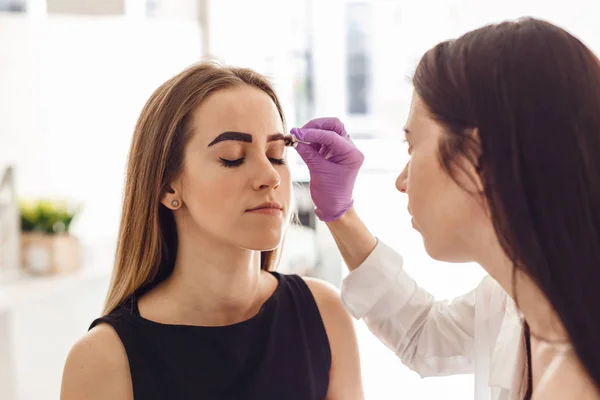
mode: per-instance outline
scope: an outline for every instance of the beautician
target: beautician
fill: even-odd
[[[300,141],[296,149],[310,170],[310,189],[317,216],[327,224],[351,273],[342,282],[342,301],[354,318],[364,320],[372,332],[410,368],[424,377],[474,373],[475,379],[475,400],[597,398],[600,354],[593,346],[600,322],[598,285],[600,218],[597,195],[600,191],[600,151],[600,63],[580,41],[563,30],[544,21],[527,19],[489,26],[436,46],[422,57],[413,79],[415,90],[405,130],[410,160],[395,182],[398,190],[407,195],[414,228],[422,234],[427,253],[437,260],[449,262],[477,262],[490,274],[471,292],[449,302],[436,300],[403,271],[403,257],[371,234],[353,208],[353,187],[364,157],[353,144],[339,119],[319,118],[291,131]]]

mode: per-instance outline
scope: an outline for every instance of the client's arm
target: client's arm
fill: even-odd
[[[343,399],[348,400],[360,400],[364,399],[361,376],[359,354],[353,319],[343,307],[338,290],[328,283],[316,279],[304,278],[315,299],[324,324],[331,348],[332,360],[328,393],[326,399],[331,400]]]

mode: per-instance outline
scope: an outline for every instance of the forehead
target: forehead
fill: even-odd
[[[211,93],[199,106],[192,115],[192,122],[197,135],[201,135],[204,140],[210,140],[222,132],[231,131],[243,132],[258,136],[269,135],[276,133],[283,133],[283,128],[281,118],[274,102],[268,94],[257,88],[246,85],[242,86],[224,89]]]
[[[409,112],[408,117],[407,124],[412,124],[417,123],[428,117],[428,115],[426,111],[423,103],[421,99],[418,95],[414,90],[412,98]]]

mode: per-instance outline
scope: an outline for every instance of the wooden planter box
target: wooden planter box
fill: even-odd
[[[29,273],[43,275],[50,275],[73,271],[79,269],[81,265],[80,249],[79,242],[76,237],[66,234],[58,234],[54,235],[39,233],[21,233],[21,264],[23,269]]]

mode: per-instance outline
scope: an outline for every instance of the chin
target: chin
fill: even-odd
[[[437,261],[449,263],[467,263],[473,261],[472,257],[469,257],[465,254],[461,252],[457,251],[457,247],[447,243],[436,243],[435,245],[431,243],[424,239],[424,246],[427,253],[430,257]]]
[[[260,233],[258,232],[251,237],[245,238],[247,240],[241,240],[245,244],[243,247],[251,250],[260,251],[268,251],[273,250],[281,246],[283,236],[281,232],[264,232]]]
[[[425,252],[432,258],[437,261],[448,262],[456,262],[455,257],[456,249],[448,235],[440,235],[438,230],[432,235],[428,234],[429,230],[420,230],[419,232],[422,236]]]

